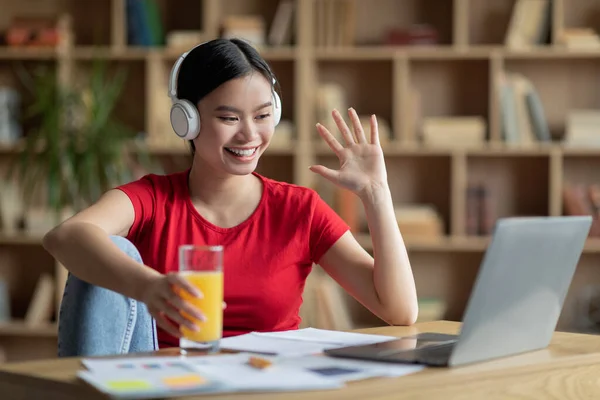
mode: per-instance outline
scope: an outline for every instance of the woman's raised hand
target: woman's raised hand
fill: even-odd
[[[375,115],[371,115],[370,122],[370,140],[367,140],[358,116],[354,108],[349,108],[348,114],[352,123],[353,131],[349,128],[339,112],[335,109],[332,113],[333,118],[344,140],[344,146],[333,136],[330,131],[318,122],[317,129],[320,135],[338,157],[340,164],[339,170],[334,170],[321,165],[310,166],[311,171],[317,173],[340,187],[353,191],[360,197],[369,196],[374,190],[387,185],[387,176],[382,148],[380,146],[377,122]]]

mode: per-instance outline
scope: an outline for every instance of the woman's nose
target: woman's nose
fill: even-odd
[[[258,136],[258,128],[254,122],[247,122],[243,125],[242,130],[242,134],[247,141],[250,141],[254,139]]]

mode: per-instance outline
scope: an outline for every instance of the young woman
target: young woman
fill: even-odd
[[[356,299],[388,324],[411,325],[417,317],[417,301],[414,281],[407,253],[395,217],[375,116],[371,117],[370,135],[364,134],[354,109],[348,111],[354,130],[345,125],[339,111],[332,113],[344,140],[340,144],[325,127],[317,123],[317,130],[340,160],[340,170],[332,170],[316,164],[309,169],[335,184],[354,191],[364,206],[373,243],[374,259],[359,245],[342,219],[311,189],[269,179],[254,172],[260,157],[268,147],[281,111],[273,72],[254,48],[240,40],[215,39],[192,49],[174,69],[171,95],[173,99],[172,121],[177,134],[190,141],[194,162],[189,170],[162,176],[151,174],[107,192],[94,204],[53,229],[44,239],[44,247],[78,279],[144,304],[158,325],[158,342],[161,347],[178,345],[179,325],[192,323],[181,315],[183,311],[201,318],[201,312],[186,306],[172,289],[174,285],[193,291],[178,275],[178,246],[185,244],[223,245],[225,249],[224,273],[224,337],[248,332],[296,329],[300,324],[299,311],[305,279],[316,262]],[[140,252],[142,263],[127,255],[112,237],[127,238]],[[78,318],[74,315],[61,315],[61,319]],[[104,313],[115,323],[107,308]]]

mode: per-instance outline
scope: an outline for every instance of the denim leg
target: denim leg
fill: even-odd
[[[85,282],[69,273],[65,288],[59,313],[58,342],[58,357],[65,357],[111,355],[151,351],[158,349],[155,321],[149,313],[145,304],[112,291]],[[138,251],[132,243],[123,237],[111,236],[111,240],[123,251],[132,258],[141,263],[142,259]]]

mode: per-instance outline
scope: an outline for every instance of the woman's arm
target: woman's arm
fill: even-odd
[[[410,325],[414,323],[418,314],[416,290],[410,263],[403,240],[396,221],[391,196],[387,187],[382,189],[368,198],[362,199],[372,240],[374,258],[362,248],[349,230],[320,258],[319,265],[331,276],[350,294],[381,319],[392,325]]]
[[[392,199],[388,183],[383,154],[379,141],[376,117],[371,115],[371,142],[367,141],[357,114],[350,108],[349,115],[353,124],[354,134],[348,127],[336,110],[332,114],[346,144],[342,146],[324,126],[317,125],[320,134],[340,160],[340,169],[336,171],[322,166],[312,166],[311,170],[319,174],[340,187],[353,191],[361,200],[364,207],[373,244],[373,258],[360,246],[350,232],[345,233],[324,255],[319,263],[335,280],[360,302],[385,321],[394,325],[408,325],[414,323],[418,314],[417,296],[414,279],[404,243],[397,223]]]
[[[81,279],[92,284],[106,288],[140,301],[144,289],[153,278],[160,276],[158,272],[137,262],[123,252],[110,240],[109,235],[125,236],[134,222],[134,209],[127,195],[118,189],[107,191],[96,203],[72,217],[53,229],[44,236],[43,243],[46,250],[69,271]]]
[[[162,274],[152,268],[137,262],[127,255],[110,240],[110,235],[126,236],[133,223],[136,214],[128,196],[116,188],[105,193],[98,202],[69,219],[46,234],[43,240],[44,247],[68,270],[79,278],[94,285],[103,287],[146,304],[151,315],[156,321],[157,325],[175,337],[180,337],[180,331],[177,325],[184,325],[193,330],[197,329],[192,319],[183,316],[180,310],[193,318],[204,319],[203,314],[196,308],[182,299],[181,294],[175,291],[175,286],[197,296],[201,295],[193,286],[177,274]]]

